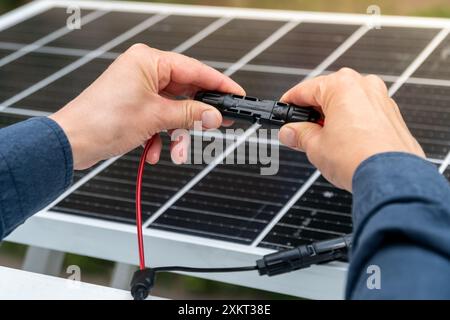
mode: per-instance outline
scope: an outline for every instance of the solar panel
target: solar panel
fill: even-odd
[[[171,50],[195,57],[229,75],[243,86],[249,95],[276,100],[287,90],[304,79],[334,71],[345,66],[380,75],[386,82],[412,132],[423,147],[429,160],[442,168],[448,163],[450,147],[450,86],[448,56],[450,22],[446,20],[381,17],[382,29],[370,29],[366,16],[231,9],[99,1],[49,1],[36,2],[15,12],[15,18],[0,18],[0,126],[6,126],[33,116],[44,116],[56,111],[72,99],[101,74],[116,57],[134,43],[141,42],[162,50]],[[171,162],[167,145],[168,137],[164,136],[166,144],[158,166],[147,166],[143,190],[144,232],[146,247],[154,264],[166,265],[179,263],[197,265],[199,261],[208,266],[245,264],[266,253],[351,233],[351,194],[330,185],[301,153],[280,147],[279,172],[272,176],[260,175],[261,164],[191,164],[179,166]],[[134,189],[136,171],[141,150],[137,149],[123,156],[105,161],[90,169],[75,173],[74,185],[57,200],[9,237],[13,241],[135,264]],[[347,264],[338,262],[263,281],[254,276],[226,275],[201,275],[208,278],[312,298],[340,298]],[[224,144],[231,143],[230,154],[216,153],[216,157],[228,159],[242,146],[248,153],[258,140],[255,136],[240,144],[243,136],[220,136],[209,132],[210,137]],[[66,7],[77,3],[83,8],[82,29],[66,30]],[[247,135],[257,130],[255,126],[238,121],[232,127],[245,129]],[[269,138],[262,144],[268,148],[279,143]],[[191,159],[202,151],[192,150]],[[450,180],[449,169],[443,173]],[[304,286],[291,286],[302,282]]]

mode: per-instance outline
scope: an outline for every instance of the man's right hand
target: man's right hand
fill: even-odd
[[[289,91],[282,97],[282,101],[303,106],[313,106],[322,112],[325,117],[325,124],[322,128],[320,125],[309,123],[291,123],[284,126],[280,132],[280,139],[283,144],[295,149],[305,151],[309,159],[329,181],[338,187],[352,191],[352,178],[357,168],[363,161],[376,154],[387,152],[404,152],[414,154],[420,157],[425,157],[423,150],[408,129],[395,102],[389,97],[387,89],[383,81],[375,75],[363,76],[347,67],[337,72],[326,76],[321,76],[301,83]]]

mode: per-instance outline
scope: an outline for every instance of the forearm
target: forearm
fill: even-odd
[[[450,189],[448,183],[437,171],[435,166],[416,156],[399,153],[384,153],[370,158],[361,164],[354,176],[353,182],[354,202],[353,208],[354,230],[354,244],[350,267],[346,294],[347,298],[361,299],[414,298],[450,298],[450,288],[439,284],[450,283],[450,202]],[[366,273],[369,266],[379,266],[381,289],[368,289],[367,280],[371,274]]]
[[[70,186],[73,172],[72,153],[70,145],[63,131],[53,120],[46,118],[34,118],[0,130],[0,192],[1,196],[0,207],[0,241],[29,217],[49,204]]]

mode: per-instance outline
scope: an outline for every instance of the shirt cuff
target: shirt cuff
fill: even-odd
[[[29,217],[49,204],[54,200],[71,185],[73,176],[73,162],[71,146],[61,127],[48,117],[39,117],[30,119],[0,130],[0,175],[1,189],[3,194],[0,206],[0,226],[3,231],[0,237],[4,237]]]
[[[354,239],[356,242],[364,226],[371,217],[380,208],[387,204],[398,201],[403,202],[409,199],[419,199],[432,200],[441,199],[445,202],[448,202],[448,183],[443,176],[438,173],[438,169],[436,165],[420,157],[410,154],[398,152],[388,152],[373,156],[361,163],[357,169],[353,177],[353,217]]]

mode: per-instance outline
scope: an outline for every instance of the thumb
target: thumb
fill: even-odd
[[[320,125],[314,123],[304,122],[300,122],[298,123],[291,123],[286,125],[282,127],[279,134],[279,138],[282,143],[287,146],[292,148],[306,152],[311,151],[310,149],[314,147],[314,144],[318,144],[317,139],[320,135],[322,128]]]
[[[194,100],[168,100],[162,111],[164,113],[163,122],[164,129],[192,129],[195,121],[201,121],[203,129],[212,129],[220,127],[222,120],[222,116],[218,110],[211,106]]]

